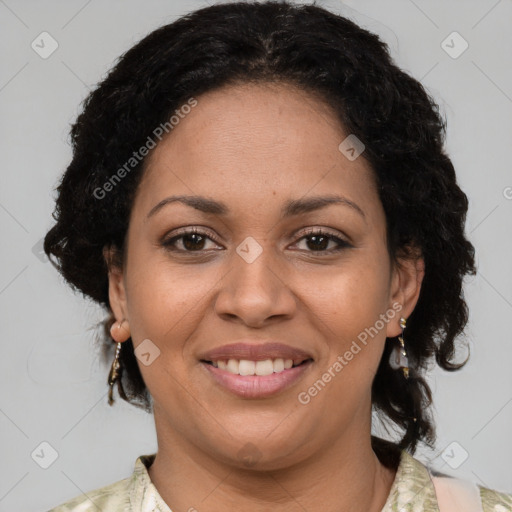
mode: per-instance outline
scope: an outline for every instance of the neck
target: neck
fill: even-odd
[[[161,496],[172,510],[196,510],[202,512],[219,512],[232,509],[234,504],[240,509],[256,512],[271,510],[279,512],[295,512],[300,508],[309,512],[349,512],[355,509],[370,512],[381,512],[388,496],[396,473],[396,468],[389,468],[383,465],[372,448],[369,430],[364,437],[358,432],[347,432],[332,445],[305,461],[301,461],[294,466],[278,470],[264,471],[244,469],[221,462],[217,458],[208,455],[176,434],[158,437],[159,448],[155,460],[148,471],[152,481]]]

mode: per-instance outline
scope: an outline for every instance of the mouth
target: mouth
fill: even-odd
[[[276,341],[251,339],[253,340],[243,340],[216,348],[199,355],[198,359],[201,367],[213,384],[217,384],[223,390],[242,398],[248,399],[267,398],[280,393],[297,383],[308,371],[314,362],[313,355],[297,347]]]
[[[203,363],[214,367],[234,375],[247,376],[259,376],[261,377],[283,372],[306,364],[314,360],[311,358],[300,358],[296,359],[286,358],[269,358],[262,360],[232,359],[203,360],[199,360]]]
[[[226,361],[222,360],[213,361],[201,360],[200,365],[206,372],[213,384],[218,386],[224,391],[243,399],[265,399],[278,395],[299,382],[308,372],[313,364],[313,359],[309,358],[301,361],[286,360],[278,358],[256,361],[231,359]]]

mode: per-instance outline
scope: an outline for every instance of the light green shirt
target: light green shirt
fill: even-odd
[[[81,495],[48,511],[49,512],[124,512],[173,512],[161,497],[150,479],[147,468],[152,464],[156,454],[138,456],[135,464],[134,471],[130,477]],[[402,449],[398,469],[388,497],[382,512],[439,512],[434,486],[431,479],[432,474],[429,468],[413,457],[406,451]],[[512,494],[505,493],[478,486],[484,512],[512,512]],[[189,510],[194,511],[193,505]]]

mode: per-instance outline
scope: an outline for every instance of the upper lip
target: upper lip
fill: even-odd
[[[294,364],[298,364],[308,359],[312,359],[311,355],[305,351],[279,342],[267,341],[258,343],[250,342],[240,342],[228,344],[215,348],[203,353],[198,357],[202,360],[207,361],[230,360],[229,359],[260,361],[262,360],[279,358],[286,359],[292,359]]]

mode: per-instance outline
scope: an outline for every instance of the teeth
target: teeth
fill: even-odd
[[[240,360],[239,365],[238,364],[239,369],[238,373],[241,375],[253,375],[255,374],[255,370],[256,364],[254,361],[244,360]]]
[[[253,375],[264,376],[282,372],[283,370],[292,368],[293,364],[293,359],[288,359],[278,358],[273,360],[271,359],[260,361],[241,360],[229,359],[228,361],[220,360],[211,363],[214,366],[233,374],[238,374],[244,376],[249,376]]]
[[[227,364],[226,369],[229,372],[234,374],[238,374],[239,372],[239,362],[238,360],[230,359]]]
[[[270,375],[274,372],[274,368],[273,363],[271,359],[267,359],[269,360],[265,360],[256,362],[254,374],[261,376]]]

